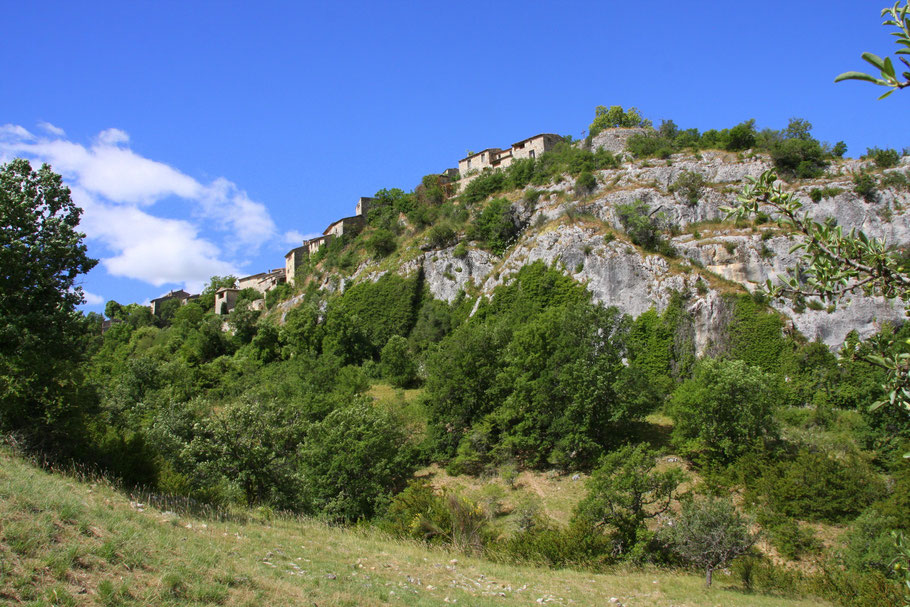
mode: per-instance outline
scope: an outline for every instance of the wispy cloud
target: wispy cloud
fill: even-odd
[[[230,261],[231,251],[242,251],[246,256],[277,236],[277,228],[266,207],[252,199],[234,183],[222,176],[204,184],[172,166],[137,154],[129,146],[129,134],[114,128],[101,131],[87,146],[67,139],[63,130],[49,123],[39,123],[39,128],[48,135],[37,136],[20,125],[0,125],[0,161],[21,156],[37,162],[47,162],[65,178],[77,203],[85,210],[81,229],[107,249],[108,255],[102,257],[102,265],[112,275],[138,279],[157,286],[170,283],[183,283],[188,288],[201,286],[212,275],[240,274],[237,261]],[[186,217],[176,218],[154,215],[156,203],[174,198],[188,201]],[[212,240],[217,234],[222,243],[220,247]]]
[[[36,123],[38,127],[48,133],[55,136],[62,137],[66,135],[65,131],[61,128],[48,122],[43,121]]]
[[[283,235],[284,243],[295,246],[300,246],[303,241],[312,239],[322,235],[321,234],[313,233],[302,233],[296,230],[285,231]]]
[[[105,303],[104,297],[87,291],[83,291],[84,300],[87,305],[92,306],[100,305]]]

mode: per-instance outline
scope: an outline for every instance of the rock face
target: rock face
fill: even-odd
[[[565,182],[548,189],[533,209],[520,202],[512,207],[516,219],[529,226],[502,259],[473,248],[463,260],[453,257],[453,248],[429,252],[399,270],[408,274],[421,266],[433,296],[450,301],[472,286],[487,297],[524,265],[538,261],[560,268],[587,286],[596,301],[636,316],[653,307],[663,311],[676,291],[687,295],[688,308],[694,319],[696,347],[700,353],[715,339],[727,312],[724,298],[713,284],[724,278],[751,292],[797,265],[800,253],[790,253],[799,237],[783,233],[774,223],[740,229],[719,222],[726,216],[722,208],[733,205],[746,177],[756,177],[771,165],[766,157],[742,159],[732,154],[714,151],[697,158],[675,157],[668,161],[649,161],[598,172],[598,190],[583,200],[566,199],[570,189]],[[884,188],[872,204],[853,192],[852,173],[866,165],[856,160],[837,164],[824,178],[795,189],[813,219],[833,218],[846,229],[855,228],[894,245],[910,245],[910,193]],[[853,297],[839,304],[836,310],[820,309],[795,310],[785,302],[773,302],[775,307],[790,318],[794,327],[811,340],[817,339],[836,349],[852,329],[864,338],[878,331],[884,321],[903,322],[903,306],[878,298]],[[665,225],[690,232],[670,238],[678,256],[676,260],[643,251],[621,236],[611,241],[604,237],[605,228],[621,229],[616,207],[641,200],[660,215]],[[669,192],[671,185],[686,171],[700,173],[707,182],[694,206],[678,193]],[[814,188],[828,188],[829,197],[813,203],[808,193]],[[907,163],[895,170],[906,171]]]

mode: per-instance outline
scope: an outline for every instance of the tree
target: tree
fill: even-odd
[[[417,369],[406,338],[398,335],[393,335],[382,349],[380,357],[383,374],[395,387],[406,388],[412,385],[416,379]]]
[[[727,566],[733,559],[747,552],[757,540],[757,536],[749,532],[749,521],[738,513],[728,499],[718,498],[705,498],[691,501],[683,505],[681,512],[665,533],[671,547],[685,560],[691,564],[703,568],[706,574],[706,586],[711,586],[713,570]]]
[[[630,551],[638,541],[646,519],[655,517],[667,511],[676,495],[678,486],[686,480],[686,474],[678,467],[655,472],[657,453],[642,445],[634,447],[626,446],[604,457],[587,482],[588,493],[576,508],[575,519],[597,526],[608,525],[615,529],[616,552],[624,554]]]
[[[841,74],[835,78],[835,82],[846,80],[858,80],[870,82],[890,89],[878,98],[882,99],[890,95],[895,91],[910,86],[910,71],[903,72],[899,78],[896,73],[894,63],[890,57],[882,58],[872,53],[864,52],[862,58],[880,71],[880,79],[865,73],[854,71],[849,71]],[[901,48],[894,54],[901,55],[910,55],[910,19],[907,15],[910,10],[910,1],[901,8],[899,0],[890,8],[882,9],[881,16],[891,15],[882,25],[898,27],[898,31],[891,34],[897,38],[896,42]],[[910,63],[905,56],[898,59],[910,69]]]
[[[774,435],[773,409],[779,400],[773,377],[739,360],[703,359],[697,364],[692,378],[682,383],[671,396],[669,411],[674,420],[673,439],[682,449],[690,453],[702,453],[713,461],[730,462],[752,446],[755,441]]]
[[[315,510],[335,520],[352,522],[375,515],[393,494],[403,489],[414,467],[413,449],[408,445],[405,431],[400,422],[378,409],[359,402],[333,411],[322,421],[312,426],[300,451],[300,469],[308,498]]]
[[[652,127],[651,121],[642,117],[640,113],[636,108],[632,107],[627,110],[623,110],[622,106],[611,106],[609,109],[604,106],[597,106],[595,109],[595,118],[589,127],[589,133],[593,136],[607,128]]]
[[[36,172],[25,159],[17,159],[0,167],[0,431],[20,431],[35,443],[50,447],[79,415],[75,363],[77,356],[76,340],[81,326],[74,307],[84,301],[82,288],[76,282],[78,277],[94,267],[98,261],[89,257],[83,240],[85,236],[77,230],[82,210],[75,205],[61,177],[45,164]]]

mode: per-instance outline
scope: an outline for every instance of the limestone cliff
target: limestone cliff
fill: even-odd
[[[512,194],[514,220],[523,227],[519,237],[501,258],[472,245],[458,258],[454,247],[421,251],[396,267],[399,273],[410,274],[421,268],[433,296],[450,301],[463,291],[474,297],[487,297],[524,265],[538,260],[556,266],[587,285],[595,300],[636,316],[652,307],[663,310],[674,292],[684,293],[695,322],[695,344],[700,352],[713,340],[725,314],[724,292],[753,290],[798,264],[799,254],[789,252],[799,237],[780,230],[773,221],[739,228],[723,221],[722,207],[733,205],[745,179],[770,168],[769,158],[759,155],[751,157],[721,152],[704,152],[700,155],[677,155],[667,160],[638,161],[597,173],[598,187],[584,198],[574,195],[571,179],[546,188],[533,206],[516,193]],[[856,228],[896,246],[910,245],[910,192],[881,188],[875,201],[870,203],[854,192],[852,173],[868,166],[867,162],[848,160],[833,164],[823,178],[791,184],[815,219],[831,217],[847,229]],[[795,310],[786,302],[772,302],[806,338],[820,340],[832,347],[840,345],[852,329],[864,337],[876,332],[884,321],[903,322],[903,306],[879,299],[855,297],[829,312],[828,308]],[[638,200],[646,202],[670,229],[666,236],[678,254],[675,258],[649,253],[631,244],[624,234],[615,209]],[[685,172],[700,173],[706,182],[695,205],[670,187]],[[378,279],[385,272],[366,262],[348,280]],[[812,203],[809,193],[813,188],[826,189],[828,197]],[[890,171],[908,171],[907,157],[902,165]],[[332,288],[334,283],[327,279],[322,286]],[[335,285],[343,289],[345,280]]]

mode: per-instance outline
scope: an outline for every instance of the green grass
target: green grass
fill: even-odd
[[[747,594],[738,589],[736,581],[721,575],[712,589],[704,589],[701,576],[663,571],[632,570],[601,574],[499,564],[389,538],[368,528],[336,529],[313,520],[284,518],[237,523],[184,517],[134,503],[104,482],[84,483],[67,476],[48,473],[4,452],[0,452],[0,604],[129,606],[134,605],[288,605],[349,606],[394,604],[411,605],[441,605],[447,601],[463,605],[534,605],[551,598],[551,604],[606,605],[613,596],[628,606],[820,606],[826,603]]]

